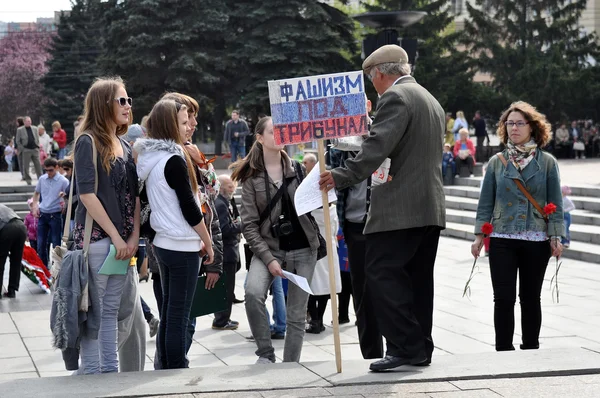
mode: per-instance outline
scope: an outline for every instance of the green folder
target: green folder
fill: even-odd
[[[122,260],[116,260],[115,256],[117,252],[115,246],[111,244],[108,255],[98,272],[99,274],[108,275],[126,275],[128,270],[130,259]]]
[[[194,296],[190,313],[190,317],[193,318],[226,310],[227,308],[227,291],[225,283],[226,279],[226,275],[223,273],[215,285],[212,290],[206,290],[205,286],[206,280],[206,276],[199,276],[197,282]]]

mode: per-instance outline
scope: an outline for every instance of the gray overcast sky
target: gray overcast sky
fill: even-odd
[[[0,0],[0,21],[5,22],[35,22],[36,18],[41,17],[54,17],[54,11],[67,10],[71,9],[71,0]]]

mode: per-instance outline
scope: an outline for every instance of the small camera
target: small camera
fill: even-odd
[[[272,233],[274,237],[279,238],[285,236],[291,235],[293,232],[293,226],[289,219],[288,221],[284,215],[280,215],[276,223],[271,226]]]

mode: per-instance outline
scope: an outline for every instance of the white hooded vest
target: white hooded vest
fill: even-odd
[[[164,173],[166,163],[173,156],[180,156],[185,158],[184,150],[181,146],[170,140],[138,139],[134,145],[134,150],[138,153],[137,166],[137,172],[140,179],[145,182],[146,189],[151,210],[150,219],[150,224],[156,233],[153,244],[158,247],[169,250],[185,252],[199,252],[203,246],[201,239],[194,229],[186,221],[179,205],[179,201],[174,190],[167,183]],[[199,195],[195,195],[196,202],[200,208]]]

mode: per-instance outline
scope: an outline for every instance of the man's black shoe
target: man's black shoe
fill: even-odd
[[[239,304],[244,303],[244,301],[242,298],[241,300],[234,297],[233,302],[232,300],[233,304]]]
[[[10,290],[4,294],[4,297],[10,298],[14,298],[16,297],[16,293],[13,289],[13,291],[11,291]]]
[[[539,349],[539,344],[531,345],[521,344],[520,347],[521,350],[526,350]]]
[[[280,333],[272,332],[271,335],[271,339],[274,340],[283,340],[285,339],[285,335],[284,333]]]
[[[426,362],[428,358],[424,355],[420,355],[416,357],[412,358],[407,358],[391,356],[387,355],[386,357],[378,361],[374,362],[370,365],[370,370],[374,372],[378,372],[395,369],[396,368],[405,365],[415,365],[420,364]]]
[[[423,367],[428,366],[430,366],[431,362],[431,360],[432,359],[428,358],[427,359],[420,363],[413,364],[413,366]]]

